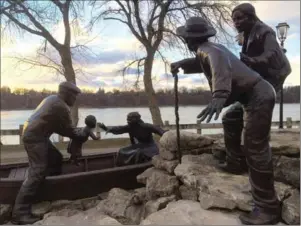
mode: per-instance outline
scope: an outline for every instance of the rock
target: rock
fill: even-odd
[[[138,182],[146,185],[147,179],[149,177],[153,174],[153,172],[161,171],[153,167],[152,167],[147,169],[141,174],[140,174],[136,177],[137,181]]]
[[[176,196],[174,195],[166,197],[162,197],[156,200],[152,200],[148,201],[145,205],[145,209],[144,218],[151,214],[160,210],[166,207],[169,202],[174,201],[176,200]]]
[[[278,130],[276,131],[272,131],[271,134],[271,138],[270,142],[271,148],[273,155],[297,156],[300,156],[300,131],[284,130]],[[216,134],[212,135],[207,136],[216,141],[211,145],[213,149],[217,149],[216,150],[214,154],[216,157],[220,157],[219,156],[223,157],[223,153],[221,153],[227,151],[226,150],[224,142],[223,134]],[[207,147],[210,148],[210,146]]]
[[[179,157],[178,156],[176,152],[171,152],[162,147],[160,147],[159,150],[159,154],[162,159],[172,161],[170,160],[175,160]]]
[[[151,174],[151,176],[147,178],[146,189],[146,194],[148,199],[156,199],[160,197],[168,196],[172,195],[176,193],[179,187],[179,182],[176,176],[172,176],[167,173],[164,171],[156,171]]]
[[[298,156],[300,156],[300,131],[284,130],[279,130],[271,132],[271,140],[270,144],[274,155]]]
[[[61,209],[54,211],[49,212],[45,214],[44,213],[44,218],[42,219],[47,219],[47,218],[55,216],[56,217],[69,217],[77,214],[83,211],[76,209],[70,209],[66,208],[68,209]]]
[[[242,225],[238,218],[237,214],[231,213],[224,213],[220,211],[205,210],[201,208],[200,203],[189,200],[180,200],[178,201],[169,203],[166,208],[163,209],[150,215],[145,219],[141,223],[141,225]]]
[[[203,136],[199,134],[185,131],[180,131],[180,141],[181,149],[186,149],[184,150],[190,149],[194,149],[207,146],[213,144],[214,141],[215,140],[206,136]],[[177,152],[177,135],[175,130],[170,130],[163,134],[163,136],[161,137],[159,142],[161,147],[162,147],[166,150],[173,152]]]
[[[103,200],[107,198],[108,196],[108,192],[105,192],[101,193],[97,195],[100,200]]]
[[[185,186],[194,188],[199,190],[199,201],[203,209],[217,208],[228,209],[232,210],[236,208],[246,211],[250,211],[252,202],[251,190],[248,175],[234,175],[223,172],[214,167],[215,161],[216,161],[212,155],[204,154],[200,156],[183,156],[182,161],[183,163],[177,166],[175,170],[176,176],[183,182]],[[275,186],[279,199],[282,200],[291,191],[292,187],[276,181]]]
[[[108,199],[104,200],[104,212],[108,215],[118,220],[119,222],[129,224],[139,224],[141,219],[142,218],[144,209],[142,205],[135,205],[134,202],[134,194],[125,190],[118,188],[114,188],[109,191]]]
[[[70,224],[70,221],[68,217],[64,216],[50,216],[48,217],[43,219],[43,220],[35,222],[34,225],[66,225]]]
[[[83,199],[81,199],[81,203],[83,208],[83,210],[85,210],[96,207],[99,203],[101,200],[100,201],[98,196],[89,198]]]
[[[179,189],[181,196],[182,199],[187,200],[198,201],[198,190],[194,188],[188,187],[184,185],[183,185],[179,187]]]
[[[300,188],[300,159],[298,158],[290,158],[285,156],[281,156],[280,159],[276,158],[274,158],[274,170],[275,180],[278,181],[294,186],[296,188]]]
[[[41,216],[47,213],[51,208],[51,203],[48,201],[43,201],[45,202],[41,202],[33,205],[32,208],[32,212],[37,215],[40,216]]]
[[[172,160],[170,161],[162,159],[159,155],[157,155],[152,158],[152,164],[153,164],[155,168],[167,171],[168,173],[173,174],[173,172],[175,168],[179,163],[179,161],[177,160]]]
[[[93,209],[97,210],[99,212],[104,212],[105,211],[104,208],[105,204],[105,200],[100,200],[100,201],[95,208],[89,209],[85,211],[87,211],[92,210],[93,212]]]
[[[141,204],[145,202],[147,200],[146,195],[146,188],[144,187],[136,189],[134,191],[134,204]]]
[[[12,210],[12,206],[10,205],[4,204],[0,204],[0,224],[4,224],[5,222],[9,220],[11,213]]]
[[[55,209],[64,207],[65,206],[70,204],[71,203],[73,202],[69,200],[55,200],[57,201],[53,201],[51,204],[51,209]]]
[[[51,216],[35,223],[37,225],[122,225],[118,221],[106,215],[95,212],[91,214],[92,213],[88,213],[82,212],[77,214],[70,217],[62,216]]]
[[[186,155],[182,156],[182,163],[178,165],[177,166],[174,171],[175,175],[188,187],[197,188],[197,177],[201,175],[204,175],[217,170],[216,168],[217,160],[215,160],[213,156],[209,154],[203,154],[199,156],[190,155]]]
[[[106,215],[101,214],[98,214],[94,215],[84,215],[83,219],[81,215],[75,215],[70,218],[71,223],[76,222],[77,225],[123,225],[115,219],[110,217]]]
[[[297,190],[293,190],[295,191],[292,191],[291,195],[288,199],[284,200],[282,207],[282,218],[287,224],[294,225],[300,225],[300,192]]]
[[[69,217],[77,214],[84,210],[83,203],[82,205],[82,200],[77,200],[73,201],[67,200],[58,200],[51,203],[50,206],[49,212],[44,215],[44,219],[54,216],[67,217]],[[57,218],[52,218],[55,219]]]

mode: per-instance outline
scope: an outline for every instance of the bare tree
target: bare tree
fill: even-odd
[[[63,75],[67,81],[76,84],[76,71],[73,66],[72,58],[71,37],[71,27],[72,23],[80,18],[83,11],[84,1],[64,0],[66,1],[56,0],[41,1],[19,0],[2,0],[0,7],[0,13],[2,21],[2,32],[17,31],[25,31],[38,36],[44,39],[44,44],[49,43],[57,52],[60,59],[60,63],[55,61],[41,51],[37,52],[39,59],[43,59],[42,61],[33,59],[25,59],[19,58],[18,60],[32,65],[33,66],[42,66],[50,68]],[[51,33],[51,29],[61,21],[63,21],[65,34],[63,43],[60,43]],[[75,126],[78,122],[78,104],[77,101],[71,110],[72,114],[72,119]]]
[[[146,0],[142,1],[134,0],[109,0],[105,2],[101,1],[93,0],[92,5],[96,9],[92,11],[96,13],[92,22],[94,23],[101,19],[110,20],[115,20],[127,26],[131,32],[142,45],[144,48],[145,55],[136,59],[125,67],[124,72],[126,72],[126,68],[136,64],[138,68],[138,81],[142,73],[145,91],[148,95],[149,108],[151,113],[154,124],[161,125],[163,124],[159,107],[158,107],[156,95],[152,81],[152,75],[153,63],[156,58],[161,59],[167,67],[168,62],[162,50],[164,48],[172,48],[183,47],[183,43],[174,32],[177,26],[184,24],[186,19],[192,16],[200,16],[204,18],[219,31],[221,35],[219,41],[229,39],[229,33],[226,28],[231,20],[230,14],[232,7],[237,4],[237,1],[232,1],[222,2],[224,1],[190,0]]]

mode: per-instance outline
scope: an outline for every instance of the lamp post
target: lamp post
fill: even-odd
[[[283,51],[286,53],[286,49],[284,49],[284,41],[285,41],[287,37],[287,33],[289,28],[289,25],[285,22],[281,23],[280,23],[276,26],[278,39],[280,40],[280,44]],[[279,128],[283,129],[283,83],[280,89],[280,99],[279,120]]]

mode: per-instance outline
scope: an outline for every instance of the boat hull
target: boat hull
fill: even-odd
[[[68,173],[66,174],[55,176],[48,176],[40,187],[35,199],[34,202],[61,200],[63,199],[68,200],[72,200],[85,198],[95,196],[103,192],[106,192],[113,188],[132,189],[138,188],[143,186],[143,184],[138,183],[136,177],[148,168],[152,166],[151,162],[134,165],[94,170],[83,172]],[[13,178],[4,178],[2,177],[0,181],[0,204],[13,204],[20,188],[23,182],[23,179]]]

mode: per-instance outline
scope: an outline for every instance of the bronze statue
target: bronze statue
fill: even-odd
[[[95,129],[96,125],[96,119],[93,115],[89,115],[85,118],[85,122],[86,126],[78,130],[78,134],[85,138],[82,140],[74,139],[70,140],[70,141],[67,148],[67,152],[72,155],[71,156],[70,159],[74,164],[79,165],[78,162],[78,158],[82,156],[82,147],[83,143],[87,141],[90,136],[93,140],[98,140],[101,138],[94,135],[93,130]]]
[[[232,12],[232,18],[238,32],[243,34],[242,52],[240,54],[241,60],[248,66],[257,72],[274,87],[275,91],[278,92],[283,84],[286,78],[291,73],[291,68],[288,60],[277,41],[275,31],[260,20],[256,15],[255,9],[250,3],[243,3],[234,8]],[[230,107],[225,113],[222,120],[225,133],[225,143],[227,151],[227,156],[226,163],[220,167],[226,171],[237,173],[241,173],[247,170],[246,161],[242,150],[241,149],[241,136],[243,128],[243,110],[241,105],[238,101]],[[234,165],[238,165],[238,161],[243,167],[233,169]]]
[[[41,218],[38,216],[34,216],[31,212],[31,205],[39,187],[47,175],[59,175],[62,171],[62,155],[48,138],[54,133],[73,139],[84,139],[83,135],[78,134],[76,129],[72,124],[69,106],[73,106],[77,96],[81,91],[77,86],[69,82],[62,82],[59,86],[58,95],[50,95],[43,100],[24,124],[22,138],[26,152],[27,152],[29,164],[28,175],[22,185],[16,198],[12,214],[12,224],[32,224]]]
[[[131,145],[120,149],[117,156],[116,165],[119,166],[125,165],[134,164],[145,162],[151,160],[153,156],[158,154],[159,150],[153,138],[152,133],[159,135],[161,137],[165,131],[160,128],[148,123],[144,123],[141,118],[141,115],[137,112],[130,112],[127,116],[127,125],[121,126],[106,127],[102,122],[99,126],[103,129],[108,133],[117,134],[129,133]]]
[[[275,89],[257,73],[248,67],[226,48],[222,45],[214,43],[208,41],[208,38],[214,36],[217,32],[205,20],[199,17],[193,17],[187,20],[186,25],[177,29],[177,34],[183,38],[187,44],[189,49],[197,55],[194,60],[184,60],[171,64],[171,72],[174,73],[180,68],[184,69],[184,73],[192,73],[203,72],[207,78],[212,94],[212,100],[204,110],[197,116],[202,121],[206,119],[208,123],[215,113],[215,119],[217,119],[223,107],[225,107],[238,101],[243,105],[245,117],[244,150],[249,168],[249,174],[252,190],[253,199],[256,206],[252,212],[248,214],[241,215],[240,220],[245,224],[275,224],[279,222],[280,214],[280,206],[276,194],[274,186],[272,155],[269,144],[270,130],[273,110],[275,103]]]

